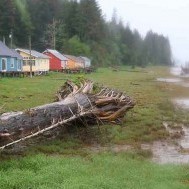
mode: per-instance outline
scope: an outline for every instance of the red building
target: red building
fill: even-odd
[[[63,55],[57,51],[55,50],[48,49],[46,50],[42,53],[50,57],[50,70],[55,71],[60,71],[66,68],[68,62],[68,58],[67,58]]]

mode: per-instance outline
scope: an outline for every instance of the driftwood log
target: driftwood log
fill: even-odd
[[[88,122],[111,122],[115,123],[119,121],[124,117],[126,112],[130,109],[134,107],[134,103],[132,99],[128,96],[122,92],[117,91],[106,87],[100,87],[96,85],[91,81],[85,81],[77,85],[70,81],[67,81],[56,94],[57,102],[52,103],[37,107],[28,110],[17,112],[13,112],[5,113],[0,116],[0,148],[1,150],[9,146],[13,145],[17,143],[36,136],[45,132],[74,121],[81,120],[85,120],[86,124]]]

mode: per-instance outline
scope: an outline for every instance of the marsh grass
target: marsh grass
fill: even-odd
[[[100,69],[95,73],[84,76],[104,85],[124,91],[136,101],[136,106],[125,117],[122,124],[118,125],[104,125],[99,128],[95,127],[80,128],[76,126],[68,132],[56,139],[38,142],[19,155],[11,155],[2,154],[0,165],[0,189],[24,189],[28,188],[35,189],[68,189],[87,188],[128,189],[184,189],[189,188],[189,166],[157,165],[146,160],[153,155],[150,150],[143,150],[139,147],[141,143],[167,139],[169,135],[163,126],[163,121],[188,122],[188,116],[178,109],[175,109],[170,100],[173,94],[179,93],[180,88],[169,85],[163,83],[155,82],[156,77],[162,77],[169,76],[168,68],[164,67],[151,67],[143,69],[137,68],[133,69],[124,68],[119,69],[122,71],[115,72],[106,68]],[[50,73],[49,76],[36,77],[32,79],[28,78],[4,78],[0,79],[0,107],[3,107],[0,112],[15,111],[26,109],[54,101],[54,94],[66,79],[75,79],[79,76],[83,78],[84,75],[67,75],[60,73]],[[92,144],[110,145],[119,144],[123,145],[128,144],[133,146],[135,150],[124,152],[119,152],[96,153],[86,150]]]
[[[169,76],[169,68],[163,67],[157,67],[139,68],[131,69],[127,67],[122,67],[119,72],[114,72],[110,69],[106,68],[100,68],[97,72],[87,75],[80,75],[78,74],[68,75],[60,73],[51,73],[47,76],[35,77],[31,79],[29,78],[4,78],[0,79],[0,107],[3,106],[0,112],[15,111],[26,109],[47,103],[53,102],[55,98],[55,94],[59,87],[68,79],[77,80],[78,76],[81,79],[88,78],[109,87],[115,88],[121,91],[124,91],[135,100],[136,104],[133,110],[129,111],[121,125],[106,125],[100,128],[100,135],[96,126],[97,132],[93,127],[92,129],[88,128],[89,133],[94,132],[98,137],[98,141],[100,141],[99,136],[103,142],[104,141],[115,143],[128,143],[132,144],[140,142],[151,142],[155,140],[168,138],[168,134],[163,125],[163,121],[178,121],[176,122],[188,121],[188,116],[181,111],[175,108],[171,102],[170,98],[171,98],[173,94],[179,93],[180,89],[178,86],[157,82],[155,81],[157,77],[162,77]],[[89,139],[96,136],[89,136]]]

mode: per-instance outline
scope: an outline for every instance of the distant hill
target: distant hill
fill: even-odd
[[[114,13],[110,22],[106,21],[102,14],[101,8],[96,0],[80,0],[79,2],[75,0],[0,0],[0,38],[1,40],[5,39],[8,46],[10,44],[10,40],[9,36],[12,32],[14,46],[24,48],[28,47],[28,36],[32,35],[32,48],[36,50],[42,51],[48,48],[54,48],[65,53],[90,57],[93,61],[93,64],[100,66],[115,65],[130,65],[145,66],[149,64],[156,65],[168,65],[172,64],[172,54],[170,44],[168,38],[153,32],[149,31],[143,39],[137,30],[131,30],[130,27],[117,18],[116,14]]]

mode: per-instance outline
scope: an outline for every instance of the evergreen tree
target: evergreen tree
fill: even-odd
[[[114,66],[120,65],[145,66],[149,64],[156,65],[170,65],[172,62],[172,54],[169,39],[162,35],[149,31],[143,39],[137,30],[132,30],[129,25],[125,25],[122,21],[118,19],[116,10],[115,9],[110,22],[106,22],[103,17],[102,12],[96,0],[31,0],[0,0],[0,37],[1,41],[5,37],[8,45],[10,42],[9,35],[12,30],[13,34],[13,42],[14,46],[28,48],[28,36],[32,35],[32,48],[41,51],[47,48],[54,48],[54,41],[56,44],[56,49],[70,54],[88,56],[92,58],[94,64],[101,66],[105,66],[109,65]],[[54,24],[53,20],[57,22]]]
[[[5,37],[7,41],[9,36],[9,35],[12,29],[13,31],[15,24],[15,20],[16,8],[13,0],[1,0],[0,3],[0,35],[2,40],[4,36]]]

